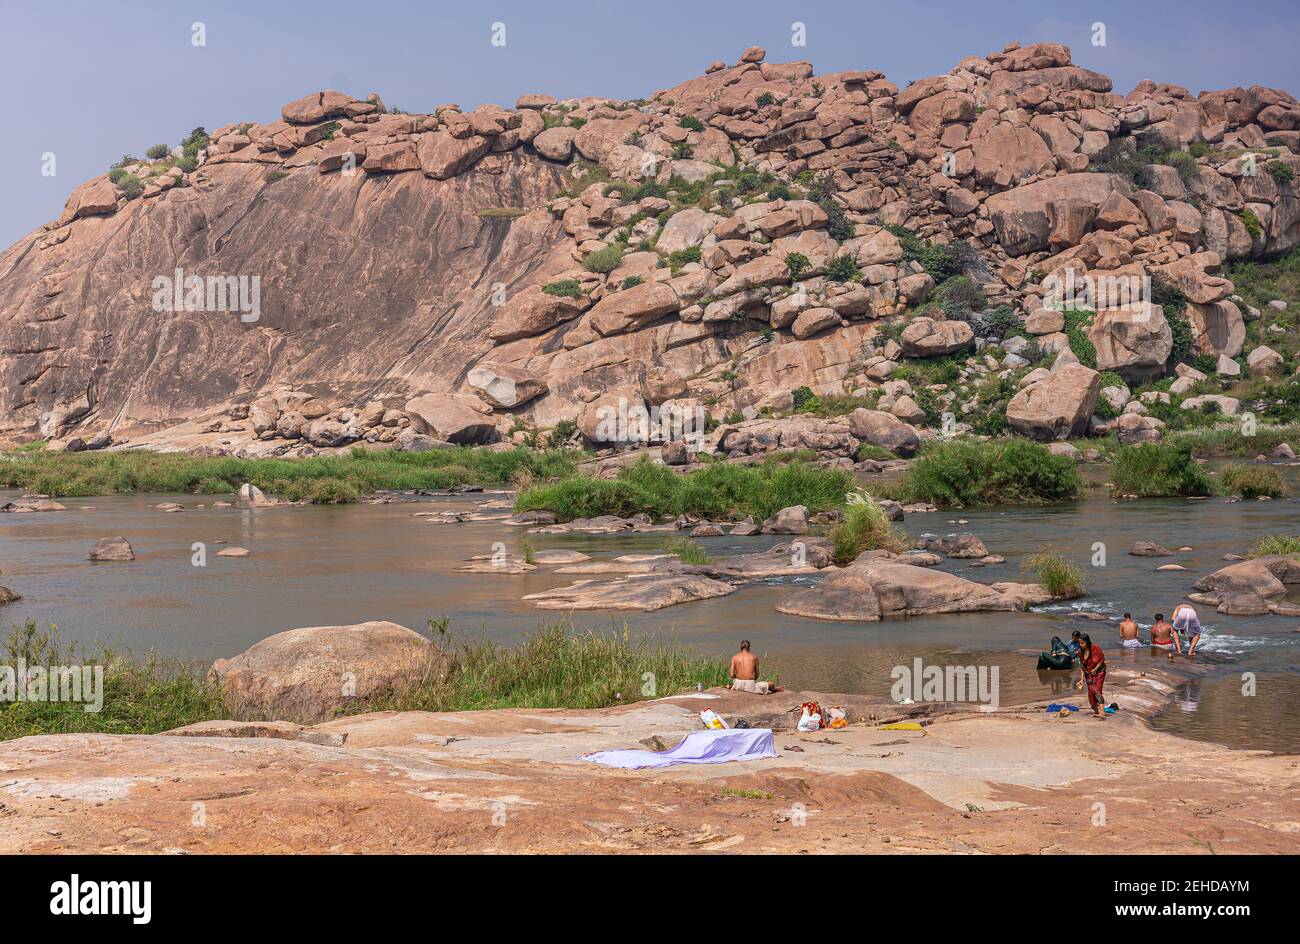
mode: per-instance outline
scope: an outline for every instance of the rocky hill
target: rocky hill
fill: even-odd
[[[98,446],[125,440],[247,454],[298,454],[360,441],[417,447],[431,440],[483,442],[573,426],[597,443],[615,437],[595,422],[603,405],[702,407],[729,451],[835,443],[836,423],[770,431],[761,424],[810,396],[851,398],[907,425],[964,424],[990,411],[979,385],[1003,380],[1009,394],[996,404],[1014,430],[1047,440],[1095,429],[1103,372],[1135,384],[1179,370],[1180,381],[1205,375],[1186,364],[1210,354],[1224,373],[1239,369],[1252,309],[1218,272],[1229,260],[1280,255],[1300,243],[1300,105],[1289,93],[1256,86],[1201,93],[1148,81],[1119,96],[1106,76],[1074,65],[1064,45],[1011,46],[901,89],[873,70],[815,75],[810,62],[768,63],[759,47],[677,86],[634,101],[523,95],[514,108],[441,106],[424,115],[386,109],[381,99],[324,90],[285,105],[279,120],[195,131],[179,149],[153,148],[74,190],[61,216],[0,255],[0,438]],[[1158,436],[1159,422],[1123,393],[1108,413],[1130,439]],[[909,383],[901,365],[970,355],[949,383]],[[1280,371],[1284,356],[1252,349],[1247,371]],[[899,451],[899,431],[852,430]]]

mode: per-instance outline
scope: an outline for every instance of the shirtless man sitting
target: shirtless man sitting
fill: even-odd
[[[750,640],[741,640],[740,651],[730,658],[730,686],[733,690],[764,694],[769,693],[771,689],[770,682],[758,681],[759,660],[751,651]]]
[[[1121,640],[1121,645],[1126,648],[1136,648],[1142,646],[1138,637],[1139,631],[1138,624],[1132,618],[1130,613],[1126,612],[1119,628]]]
[[[1177,641],[1173,633],[1173,627],[1164,618],[1163,614],[1158,613],[1155,617],[1155,621],[1151,630],[1151,642],[1153,647],[1169,651],[1169,657],[1172,661]]]

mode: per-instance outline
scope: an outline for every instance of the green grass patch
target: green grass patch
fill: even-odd
[[[1284,497],[1286,493],[1284,481],[1277,470],[1266,466],[1235,464],[1224,467],[1220,474],[1220,481],[1224,490],[1229,493],[1248,499],[1262,497],[1277,498]]]
[[[1249,550],[1247,556],[1251,558],[1276,555],[1285,555],[1300,554],[1300,535],[1268,535],[1258,540]]]
[[[875,501],[868,496],[856,492],[849,495],[843,520],[832,529],[828,537],[832,544],[835,564],[845,567],[865,551],[881,549],[903,554],[910,548],[910,541],[905,532],[894,527],[886,514]]]
[[[751,467],[714,462],[682,476],[644,458],[620,471],[616,479],[575,476],[520,492],[516,502],[516,511],[549,510],[565,521],[602,515],[628,516],[642,512],[658,518],[687,514],[712,519],[752,515],[757,519],[765,519],[784,507],[803,504],[812,512],[840,507],[853,486],[853,477],[844,470],[819,468],[800,461],[781,462],[772,460]]]
[[[294,500],[345,502],[378,490],[442,489],[462,485],[506,485],[517,479],[548,480],[574,474],[581,452],[558,449],[537,451],[521,447],[508,450],[460,446],[419,452],[357,447],[342,454],[295,459],[247,459],[139,451],[103,453],[13,452],[0,456],[0,485],[55,496],[85,497],[99,495],[164,492],[171,493],[220,494],[234,492],[245,482]]]
[[[691,565],[702,566],[710,564],[710,557],[706,549],[699,543],[688,538],[677,538],[666,541],[662,549],[667,553],[675,556],[684,563]]]
[[[1213,491],[1213,484],[1206,472],[1194,459],[1189,447],[1165,443],[1143,443],[1136,446],[1121,446],[1116,450],[1111,474],[1112,490],[1118,494],[1142,497],[1189,497],[1210,495]]]
[[[983,442],[960,440],[935,443],[924,447],[899,485],[898,492],[906,501],[924,501],[939,505],[1017,504],[1030,505],[1074,500],[1083,492],[1084,482],[1072,459],[1055,455],[1041,444],[1018,438],[1008,438]]]
[[[1055,598],[1068,598],[1082,596],[1086,591],[1080,569],[1055,549],[1044,548],[1025,557],[1022,563],[1022,571],[1034,575],[1037,579]]]

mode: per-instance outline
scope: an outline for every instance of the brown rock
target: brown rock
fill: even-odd
[[[425,637],[400,625],[383,621],[344,626],[309,627],[291,630],[267,637],[234,658],[216,660],[211,668],[233,710],[246,709],[267,713],[278,719],[315,723],[330,717],[354,699],[376,696],[415,679],[444,662],[444,655]]]

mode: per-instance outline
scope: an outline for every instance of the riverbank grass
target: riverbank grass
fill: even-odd
[[[545,624],[514,646],[454,638],[433,622],[435,641],[450,657],[399,687],[349,704],[345,715],[382,710],[461,711],[497,708],[603,708],[728,683],[725,661],[685,648],[670,638],[632,635],[630,629],[606,633],[576,630],[566,623]],[[283,720],[258,716],[226,704],[221,687],[207,676],[208,663],[165,659],[151,653],[139,661],[106,650],[89,657],[59,643],[57,628],[39,629],[33,620],[13,628],[0,645],[0,665],[55,666],[101,665],[103,672],[103,704],[99,712],[87,712],[82,701],[0,701],[0,740],[36,735],[73,733],[152,734],[207,720]]]
[[[70,453],[18,450],[0,455],[0,485],[57,497],[84,497],[115,494],[154,493],[226,494],[236,491],[245,482],[290,500],[307,499],[324,502],[348,502],[379,490],[434,490],[469,485],[507,485],[520,481],[544,481],[573,475],[583,454],[571,449],[536,450],[523,447],[503,450],[477,447],[457,446],[420,452],[356,447],[344,453],[295,459],[245,459],[143,451]]]
[[[881,507],[871,497],[859,492],[849,494],[843,520],[832,529],[828,536],[833,548],[834,563],[840,566],[846,566],[867,550],[883,549],[896,553],[904,553],[910,548],[910,541],[905,532],[895,527]]]
[[[606,515],[628,516],[642,512],[657,518],[691,515],[712,519],[750,516],[763,520],[785,507],[803,504],[812,512],[839,508],[855,484],[852,475],[845,470],[820,468],[801,461],[782,462],[773,460],[750,466],[711,462],[692,472],[681,474],[643,458],[621,470],[615,480],[580,475],[522,491],[516,500],[516,512],[547,510],[563,521]]]

